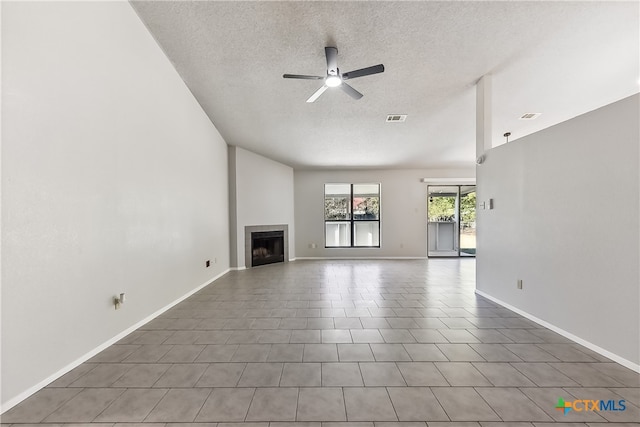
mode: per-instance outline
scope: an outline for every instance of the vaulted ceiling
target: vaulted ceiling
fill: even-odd
[[[510,141],[639,92],[639,2],[446,2],[302,1],[298,2],[133,1],[132,5],[226,141],[298,168],[442,168],[471,166],[475,159],[475,82],[485,74],[493,75],[493,144],[504,143],[503,133],[511,131]],[[365,97],[356,101],[337,88],[329,89],[313,104],[304,101],[322,85],[322,81],[282,79],[284,73],[322,75],[326,72],[324,46],[338,47],[338,66],[342,72],[382,63],[386,72],[349,81]],[[405,123],[385,123],[387,114],[408,114]],[[520,115],[530,112],[543,114],[533,121],[519,120]]]

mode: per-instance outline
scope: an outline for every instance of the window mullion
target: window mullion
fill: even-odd
[[[350,247],[354,247],[354,237],[355,239],[354,229],[355,225],[354,224],[353,200],[353,190],[354,184],[350,184],[350,202],[349,206],[350,212],[350,232],[351,234]]]

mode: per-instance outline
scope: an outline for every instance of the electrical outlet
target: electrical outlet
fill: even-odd
[[[120,295],[119,296],[115,296],[113,300],[115,306],[115,310],[117,310],[121,308],[122,304],[124,304],[125,300],[125,293],[120,293]]]
[[[518,279],[517,282],[517,289],[518,289],[522,290],[523,288],[523,283],[522,279]]]
[[[217,257],[213,259],[215,260],[213,261],[215,265],[217,262]]]
[[[209,266],[210,268],[210,260],[206,260],[205,266],[208,268]]]

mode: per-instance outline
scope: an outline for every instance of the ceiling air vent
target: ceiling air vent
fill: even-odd
[[[405,122],[407,117],[407,115],[388,115],[386,119],[386,122]]]
[[[533,120],[539,117],[542,113],[525,113],[518,119],[523,120]]]

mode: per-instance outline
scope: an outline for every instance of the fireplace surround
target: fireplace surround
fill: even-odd
[[[289,258],[288,237],[288,225],[284,224],[270,225],[245,226],[245,262],[246,268],[250,268],[278,262],[288,262]]]

